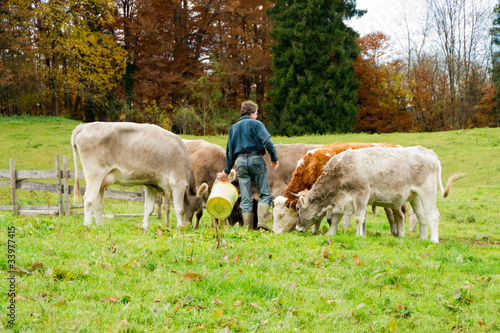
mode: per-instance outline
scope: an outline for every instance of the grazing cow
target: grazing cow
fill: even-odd
[[[395,149],[385,148],[369,148],[353,150],[348,150],[333,157],[326,165],[323,172],[306,196],[300,196],[297,205],[297,209],[299,213],[299,220],[296,227],[297,231],[304,232],[324,216],[327,210],[331,209],[333,214],[332,225],[338,223],[342,214],[354,214],[358,236],[364,236],[364,227],[366,216],[366,206],[370,204],[386,207],[393,209],[395,220],[398,225],[403,223],[403,214],[399,208],[409,200],[417,216],[420,226],[420,240],[426,240],[428,235],[427,225],[430,229],[430,238],[432,242],[438,243],[438,222],[439,214],[436,204],[436,186],[440,187],[443,197],[447,196],[453,182],[458,175],[450,176],[446,189],[443,189],[441,178],[441,164],[435,153],[431,150],[417,146],[413,147]]]
[[[78,175],[77,155],[79,153],[87,185],[84,197],[84,225],[91,225],[93,211],[98,225],[103,225],[102,211],[104,191],[107,186],[115,183],[123,185],[145,185],[144,214],[142,228],[146,230],[149,226],[149,218],[154,208],[155,197],[157,192],[167,197],[172,197],[179,227],[184,227],[191,223],[193,215],[197,209],[201,209],[201,196],[208,188],[207,184],[202,184],[197,193],[195,185],[195,179],[189,157],[188,149],[180,137],[155,125],[128,123],[113,123],[96,122],[78,125],[72,133],[71,142],[73,150],[76,175]],[[79,179],[75,176],[75,186],[76,198],[78,201],[79,185]]]
[[[275,170],[271,167],[271,163],[269,155],[267,153],[264,157],[268,171],[268,178],[271,191],[271,194],[275,197],[281,194],[287,188],[288,184],[292,178],[292,176],[298,162],[308,151],[322,147],[324,145],[310,144],[275,144],[275,148],[280,162],[279,168]],[[232,216],[228,220],[231,226],[238,222],[242,225],[241,211],[239,213],[239,200],[234,207]],[[254,212],[257,204],[258,196],[257,190],[253,186],[254,206]],[[257,214],[254,215],[254,229],[257,229]],[[236,181],[232,183],[238,188],[239,188],[238,182]]]
[[[200,187],[204,183],[208,184],[208,189],[211,190],[218,172],[224,168],[226,159],[224,149],[219,146],[200,139],[201,140],[183,140],[187,147],[189,152],[191,165],[194,173],[196,188]],[[169,203],[169,199],[166,198],[164,206],[166,227],[170,227],[169,216],[169,211],[170,207]],[[195,212],[195,220],[193,228],[197,229],[201,218],[203,214],[203,207]],[[206,191],[202,197],[203,202],[206,204],[209,197],[209,191]]]
[[[298,220],[298,214],[296,210],[296,204],[299,197],[295,194],[305,190],[309,190],[323,171],[324,167],[332,157],[348,149],[355,149],[375,147],[401,147],[387,143],[334,143],[308,152],[298,163],[291,180],[284,192],[282,196],[275,197],[274,203],[273,214],[274,223],[273,226],[273,231],[278,234],[294,230]],[[398,229],[395,225],[392,210],[386,208],[386,212],[391,226],[391,231],[394,235],[398,236]],[[346,227],[350,224],[350,215],[346,214],[344,223]],[[319,223],[313,227],[312,233],[315,234],[319,232]],[[332,215],[328,214],[327,219],[330,224],[331,216]],[[336,229],[331,229],[330,232],[335,233]]]

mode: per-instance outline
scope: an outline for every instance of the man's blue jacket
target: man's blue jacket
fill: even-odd
[[[224,172],[229,174],[237,158],[240,153],[252,153],[257,152],[264,156],[266,150],[269,152],[272,162],[278,161],[278,159],[274,145],[270,139],[271,137],[264,125],[260,121],[252,119],[250,116],[242,116],[238,122],[232,126],[229,132],[226,150],[226,162]]]

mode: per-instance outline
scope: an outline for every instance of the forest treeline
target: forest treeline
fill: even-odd
[[[346,24],[349,20],[363,15],[365,11],[357,9],[355,0],[188,0],[5,0],[0,3],[0,115],[53,115],[84,121],[130,121],[154,123],[177,133],[203,135],[224,134],[239,117],[239,106],[242,101],[252,99],[260,105],[259,117],[273,134],[290,136],[316,133],[355,132],[389,132],[432,131],[500,125],[500,0],[491,14],[476,4],[482,0],[427,0],[428,14],[425,29],[417,43],[409,35],[403,55],[395,57],[392,51],[393,43],[387,35],[377,33],[361,36]],[[426,34],[433,35],[437,41],[434,47],[424,47]],[[488,30],[487,37],[479,32]]]

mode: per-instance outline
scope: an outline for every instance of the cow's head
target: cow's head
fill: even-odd
[[[296,226],[296,230],[300,232],[306,232],[311,226],[315,224],[319,221],[325,216],[327,208],[326,207],[322,208],[319,204],[310,200],[310,196],[308,195],[301,194],[298,199],[296,207],[299,217],[299,219]]]
[[[187,227],[192,221],[194,214],[199,211],[203,209],[202,199],[206,192],[208,192],[208,185],[205,183],[201,184],[196,193],[192,193],[188,184],[186,187],[186,191],[184,197],[184,206],[183,215],[181,218],[177,217],[178,225],[180,227]]]
[[[288,199],[282,196],[279,196],[274,199],[273,216],[273,231],[277,234],[279,234],[294,230],[298,221],[298,215],[295,209],[289,205]]]

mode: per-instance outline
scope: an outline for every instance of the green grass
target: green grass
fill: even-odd
[[[205,213],[201,229],[165,229],[163,222],[152,216],[149,231],[139,229],[142,218],[107,219],[104,227],[83,227],[83,215],[64,217],[38,217],[15,216],[5,211],[0,219],[0,277],[0,328],[17,332],[164,332],[296,332],[500,332],[500,155],[500,129],[474,129],[449,132],[375,135],[357,134],[284,138],[273,138],[274,143],[390,142],[408,146],[417,144],[434,150],[440,157],[443,167],[443,181],[458,171],[467,174],[454,184],[449,199],[437,199],[440,212],[440,244],[418,240],[418,234],[407,231],[404,239],[391,237],[389,226],[381,209],[375,219],[369,214],[366,238],[355,237],[355,228],[342,229],[334,236],[289,233],[282,235],[247,231],[238,227],[217,230],[211,227],[209,216]],[[0,169],[9,169],[9,158],[15,158],[17,170],[54,170],[54,155],[67,155],[71,162],[70,134],[77,122],[61,119],[23,117],[15,119],[0,117]],[[16,325],[7,327],[8,226],[15,226],[16,263],[22,272],[16,278]],[[142,212],[141,205],[107,200],[104,205],[105,213]],[[42,204],[56,200],[50,195],[19,190],[20,201]],[[0,188],[0,205],[10,205],[10,188]],[[204,138],[225,147],[227,137],[219,136]]]

